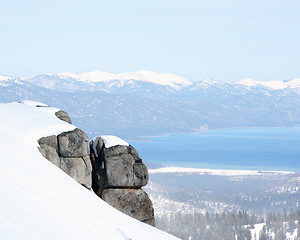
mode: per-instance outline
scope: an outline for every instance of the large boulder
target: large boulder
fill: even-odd
[[[92,168],[90,160],[88,156],[84,156],[86,157],[74,158],[61,158],[60,168],[66,173],[78,182],[83,185],[90,189],[92,187],[91,176]]]
[[[39,149],[43,156],[66,173],[73,178],[78,182],[89,189],[93,188],[92,187],[92,166],[89,155],[89,142],[87,137],[85,133],[79,129],[75,129],[75,130],[67,132],[62,133],[58,136],[52,135],[53,136],[44,137],[38,140],[39,145]]]
[[[94,179],[98,181],[96,185],[102,188],[124,187],[129,188],[139,188],[146,185],[148,182],[148,171],[142,160],[136,150],[131,146],[120,145],[112,146],[107,148],[103,142],[104,141],[100,138],[91,142],[91,158],[93,166],[94,172]]]
[[[147,194],[143,189],[104,189],[101,194],[101,198],[109,204],[124,213],[134,218],[150,225],[155,226],[154,214],[154,210],[152,204],[152,203]]]
[[[60,155],[64,157],[75,158],[86,156],[89,156],[90,154],[89,144],[89,140],[86,134],[81,130],[76,128],[75,130],[67,132],[64,132],[58,135],[58,148]]]
[[[154,212],[151,200],[141,187],[144,186],[148,183],[148,171],[142,160],[136,150],[126,142],[114,136],[94,138],[90,143],[91,154],[90,156],[93,168],[92,174],[93,176],[93,183],[92,187],[95,193],[112,206],[126,214],[148,224],[155,226]]]
[[[39,145],[39,149],[42,155],[51,162],[58,167],[60,167],[60,164],[61,160],[58,152],[57,137],[56,135],[51,135],[53,136],[43,137],[38,140]]]
[[[69,116],[67,112],[60,110],[56,112],[55,115],[61,120],[66,122],[70,124],[72,124],[71,118]]]

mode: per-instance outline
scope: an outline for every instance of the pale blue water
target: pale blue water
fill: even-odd
[[[163,137],[149,137],[150,142],[130,142],[137,150],[145,162],[160,163],[166,166],[199,167],[204,168],[239,169],[274,170],[288,170],[300,172],[300,127],[294,127],[292,128],[249,128],[212,130],[208,132],[196,134],[176,134]]]

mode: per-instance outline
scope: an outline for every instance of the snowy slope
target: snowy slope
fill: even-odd
[[[100,239],[111,239],[115,240],[122,239],[178,239],[170,235],[150,226],[129,217],[114,209],[99,198],[92,192],[83,187],[58,168],[42,157],[37,148],[37,141],[40,137],[55,134],[74,129],[74,126],[61,121],[53,115],[58,109],[47,107],[35,107],[32,102],[0,104],[0,190],[1,194],[0,203],[0,233],[1,239]]]
[[[278,81],[258,81],[251,79],[246,79],[235,83],[235,84],[246,85],[244,86],[254,87],[260,85],[258,86],[263,86],[278,90],[278,89],[293,88],[300,88],[300,79],[295,79],[288,81],[276,80]]]

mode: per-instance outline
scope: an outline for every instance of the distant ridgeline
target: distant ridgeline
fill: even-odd
[[[81,130],[77,128],[75,130],[61,133],[58,136],[54,135],[39,139],[39,149],[43,156],[88,189],[92,189],[98,196],[111,205],[126,214],[150,225],[155,226],[154,213],[152,203],[147,194],[141,187],[148,183],[148,171],[135,149],[124,141],[114,136],[106,136],[98,137],[90,142],[86,134]],[[67,113],[63,111],[58,111],[55,115],[60,119],[71,124],[71,120]]]
[[[99,71],[75,74],[70,73],[54,74],[46,74],[37,76],[20,78],[9,77],[0,75],[0,102],[8,102],[17,101],[21,98],[44,102],[50,105],[65,109],[70,115],[75,125],[84,130],[89,137],[105,134],[117,135],[123,138],[130,139],[140,136],[151,136],[166,133],[186,133],[203,131],[209,128],[254,127],[280,127],[300,125],[300,80],[262,82],[251,80],[245,80],[231,84],[209,79],[198,82],[192,82],[180,76],[172,74],[161,74],[148,71],[140,71],[133,73],[112,74]]]

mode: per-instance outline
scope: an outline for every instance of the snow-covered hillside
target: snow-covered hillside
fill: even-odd
[[[0,203],[0,233],[1,239],[105,239],[117,240],[122,239],[178,239],[170,235],[150,226],[131,218],[116,210],[103,201],[92,192],[82,186],[39,154],[37,140],[41,137],[72,130],[74,126],[58,119],[54,114],[59,109],[45,107],[41,104],[27,101],[23,103],[0,104],[0,190],[1,194]]]

